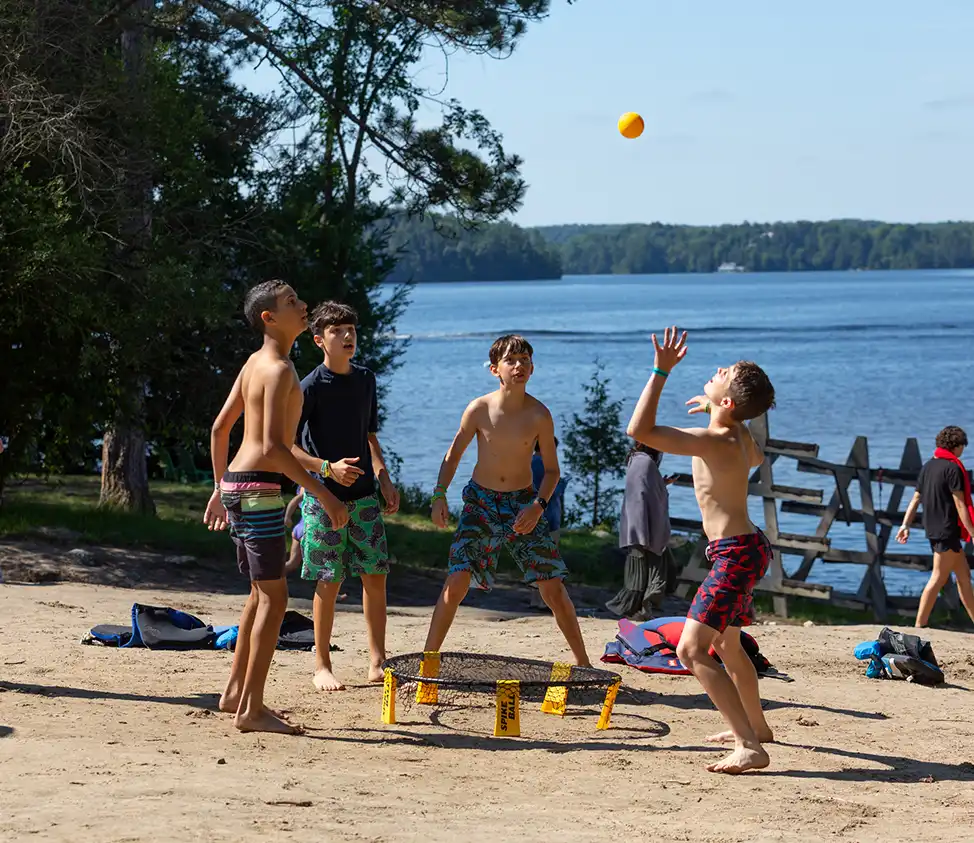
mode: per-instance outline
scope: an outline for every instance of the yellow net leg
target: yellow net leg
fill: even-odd
[[[397,685],[397,681],[393,674],[391,669],[387,668],[384,672],[384,680],[382,704],[382,723],[391,725],[396,723],[396,713],[395,700]]]
[[[439,677],[440,663],[440,652],[424,652],[420,665],[419,675],[422,677],[435,678]],[[419,682],[417,688],[415,700],[417,704],[434,705],[438,702],[438,685]]]
[[[597,730],[604,730],[609,728],[612,711],[621,682],[620,680],[613,683],[607,690],[599,720],[597,726]]]
[[[541,712],[560,716],[564,716],[566,712],[568,689],[565,685],[559,686],[550,686],[547,690],[541,706]],[[571,665],[564,663],[554,663],[551,671],[550,682],[567,681],[571,673]]]
[[[519,710],[519,680],[498,680],[496,688],[496,710],[494,736],[520,737]]]

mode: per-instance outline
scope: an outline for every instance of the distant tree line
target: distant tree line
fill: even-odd
[[[398,260],[389,280],[400,282],[485,281],[557,279],[563,275],[558,247],[547,243],[538,232],[505,222],[469,229],[463,228],[455,218],[446,216],[427,216],[422,219],[405,215],[396,219],[389,234],[390,243]]]
[[[524,229],[502,222],[468,231],[448,218],[438,218],[435,223],[395,223],[391,239],[403,253],[395,278],[403,280],[522,280],[557,277],[557,272],[574,275],[712,272],[726,264],[750,272],[876,269],[974,268],[974,223],[898,224],[856,220],[727,225],[710,227],[655,224],[609,225],[566,225]]]

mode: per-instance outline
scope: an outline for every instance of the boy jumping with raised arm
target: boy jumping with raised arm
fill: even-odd
[[[753,621],[753,589],[766,573],[773,551],[765,535],[750,520],[747,504],[749,472],[762,463],[763,456],[744,422],[763,414],[774,405],[774,388],[764,371],[752,362],[742,361],[718,370],[704,388],[704,394],[688,401],[691,413],[710,412],[708,427],[681,429],[656,424],[657,407],[667,376],[686,354],[686,331],[679,338],[675,327],[666,329],[662,347],[653,334],[655,357],[653,372],[639,400],[626,432],[637,441],[666,453],[691,456],[695,492],[709,544],[706,553],[713,567],[693,600],[677,651],[680,660],[698,679],[731,729],[710,738],[709,742],[734,743],[736,749],[720,762],[707,766],[708,771],[733,774],[768,766],[769,758],[761,743],[774,741],[761,707],[756,670],[741,646],[741,627]],[[711,647],[720,655],[726,673],[709,654]]]
[[[528,584],[536,581],[544,603],[550,608],[579,666],[590,666],[573,604],[562,582],[567,572],[544,516],[548,502],[560,479],[551,413],[541,402],[526,393],[526,385],[533,371],[533,347],[521,336],[507,335],[496,340],[490,350],[490,372],[499,379],[499,389],[470,403],[463,414],[459,429],[443,461],[433,496],[432,517],[434,525],[445,529],[449,515],[446,494],[464,452],[476,435],[479,452],[472,479],[462,491],[463,508],[451,548],[449,573],[433,613],[425,646],[427,652],[440,650],[472,577],[483,590],[491,588],[501,547],[506,545]],[[537,439],[546,472],[536,494],[532,482],[531,457]]]
[[[329,654],[336,600],[345,576],[361,577],[370,656],[368,681],[379,682],[384,678],[381,666],[385,660],[386,606],[386,576],[390,570],[386,535],[382,515],[397,512],[400,499],[385,464],[377,434],[378,420],[376,376],[367,368],[351,363],[357,347],[357,313],[350,305],[325,301],[315,309],[310,320],[315,344],[323,351],[324,361],[301,382],[305,403],[293,452],[304,468],[324,478],[325,485],[342,504],[348,515],[340,524],[335,524],[328,509],[309,488],[303,499],[302,578],[317,582],[313,606],[315,648],[314,687],[324,691],[344,690],[344,686],[334,675]],[[377,497],[377,483],[385,503],[384,508]]]
[[[235,713],[235,725],[239,730],[293,733],[300,731],[264,705],[263,696],[267,674],[277,645],[281,622],[287,609],[285,509],[281,494],[282,475],[307,488],[309,493],[321,496],[337,520],[348,518],[344,507],[314,478],[305,471],[290,451],[303,405],[300,385],[288,354],[295,340],[307,327],[307,307],[290,286],[281,281],[268,281],[251,288],[244,303],[247,320],[263,337],[262,347],[247,360],[211,430],[211,454],[214,476],[218,479],[202,520],[213,530],[230,528],[240,572],[250,578],[251,591],[241,616],[229,680],[220,700],[220,710]],[[232,462],[227,466],[230,432],[242,413],[244,417],[243,441]]]

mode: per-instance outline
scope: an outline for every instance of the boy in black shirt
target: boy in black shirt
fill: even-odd
[[[974,509],[972,505],[970,478],[960,458],[968,442],[966,434],[960,427],[948,426],[938,434],[933,458],[922,467],[914,494],[897,535],[897,542],[904,543],[909,539],[910,525],[921,501],[923,505],[923,525],[934,556],[931,576],[921,596],[915,624],[917,628],[926,626],[940,591],[952,572],[955,576],[961,601],[970,617],[974,622],[974,592],[972,588],[970,570],[962,544],[974,535]]]
[[[334,675],[329,654],[336,599],[345,575],[361,576],[363,591],[363,607],[368,633],[370,653],[369,682],[382,681],[381,664],[385,661],[386,599],[386,576],[389,570],[388,549],[382,515],[397,512],[400,497],[389,476],[377,436],[378,415],[375,375],[368,369],[350,362],[356,351],[358,316],[352,306],[328,301],[315,308],[309,321],[316,345],[324,352],[324,362],[301,381],[304,405],[293,452],[305,469],[322,478],[327,489],[346,504],[348,524],[335,531],[322,504],[306,490],[303,501],[302,578],[317,582],[313,611],[316,650],[314,684],[319,690],[344,690],[344,686]],[[376,484],[385,502],[384,510],[376,493]]]

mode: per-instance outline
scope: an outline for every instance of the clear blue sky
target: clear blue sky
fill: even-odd
[[[504,61],[458,55],[450,58],[447,95],[480,109],[504,135],[506,149],[522,156],[529,190],[515,221],[524,224],[645,222],[713,223],[851,217],[904,221],[974,219],[974,0],[603,0],[553,1],[551,19],[530,29],[514,56]],[[629,110],[643,114],[648,129],[640,139],[628,142],[616,132],[617,116]],[[422,76],[437,87],[445,70],[443,57],[430,57]]]

